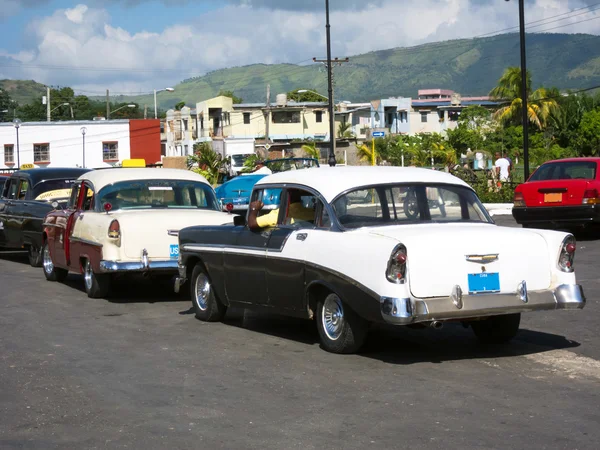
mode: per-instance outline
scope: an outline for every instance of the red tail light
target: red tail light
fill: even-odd
[[[582,204],[600,204],[600,196],[597,189],[586,189],[584,193]]]
[[[108,231],[108,237],[112,239],[116,239],[120,238],[120,225],[117,219],[111,221]]]
[[[522,192],[515,192],[514,195],[514,207],[525,207],[526,205],[524,198],[524,196]]]
[[[393,283],[401,284],[405,283],[406,275],[407,249],[404,245],[400,244],[394,250],[388,262],[386,276],[389,281]]]
[[[227,203],[226,208],[228,212],[234,211],[233,210],[234,206],[233,203]]]
[[[574,268],[574,260],[576,248],[576,243],[575,239],[572,235],[568,235],[563,242],[561,248],[558,261],[558,266],[561,271],[566,272],[573,272]]]

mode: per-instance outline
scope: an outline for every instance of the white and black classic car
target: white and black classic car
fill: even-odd
[[[370,323],[383,322],[400,325],[441,327],[444,322],[457,321],[471,327],[477,337],[488,344],[508,342],[518,332],[521,312],[560,309],[581,309],[586,304],[583,290],[576,282],[573,264],[576,245],[572,234],[554,231],[510,228],[496,226],[472,189],[461,180],[448,174],[426,169],[387,167],[337,167],[278,173],[264,178],[255,185],[247,217],[235,216],[235,226],[196,226],[182,229],[179,234],[180,256],[176,291],[188,279],[197,319],[208,321],[221,320],[229,306],[264,307],[274,312],[316,320],[323,348],[331,352],[346,353],[358,351],[364,341]],[[262,196],[266,190],[279,193],[279,209],[262,208]]]

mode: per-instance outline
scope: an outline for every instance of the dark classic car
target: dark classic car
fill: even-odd
[[[6,182],[1,193],[0,204],[0,248],[17,249],[27,248],[29,255],[29,261],[32,266],[41,267],[42,226],[44,218],[48,213],[68,200],[72,183],[82,174],[90,170],[81,168],[34,168],[36,169],[21,170],[14,172]]]

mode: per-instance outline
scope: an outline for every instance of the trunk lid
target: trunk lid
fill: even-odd
[[[493,286],[497,284],[501,293],[515,293],[520,282],[526,280],[528,290],[540,290],[549,288],[551,281],[551,273],[548,260],[558,256],[549,252],[546,240],[539,234],[534,231],[517,228],[499,227],[491,224],[428,224],[411,226],[383,227],[369,233],[390,237],[406,245],[408,258],[408,275],[411,292],[416,298],[445,297],[450,296],[455,285],[459,285],[464,295],[476,290],[489,289],[498,292]]]
[[[590,180],[578,179],[570,179],[568,180],[530,181],[521,185],[519,190],[522,192],[526,206],[529,207],[568,206],[581,205],[586,189],[590,188]]]
[[[121,230],[121,242],[126,258],[140,259],[143,249],[147,249],[149,260],[178,258],[178,237],[177,232],[183,228],[196,225],[220,225],[233,222],[233,215],[217,211],[192,209],[185,210],[181,209],[144,210],[118,211],[110,214],[119,221]]]

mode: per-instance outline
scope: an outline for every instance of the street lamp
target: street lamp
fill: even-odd
[[[82,145],[83,143],[82,149],[83,147],[82,154],[82,158],[83,168],[85,168],[85,137],[87,130],[87,128],[85,127],[81,127],[80,132],[81,130],[82,138]]]
[[[122,109],[127,108],[134,108],[138,106],[135,104],[129,104],[118,108],[115,110],[111,111],[111,113],[114,113]]]
[[[519,0],[519,21],[520,43],[521,75],[522,120],[523,124],[523,150],[524,172],[524,178],[526,181],[529,177],[529,149],[528,126],[527,78],[526,57],[526,52],[524,8],[524,0]],[[509,0],[504,0],[508,2]]]
[[[71,104],[67,102],[66,102],[64,103],[63,103],[59,105],[50,111],[49,116],[50,118],[51,113],[57,109],[63,106],[68,106]]]
[[[163,89],[155,90],[154,91],[154,109],[155,119],[157,119],[157,92],[167,91],[168,92],[174,92],[174,88],[169,88],[171,87]]]
[[[300,89],[302,90],[298,90],[297,93],[312,93],[324,98],[328,100],[328,97],[325,96],[315,91],[304,89]]]
[[[13,119],[13,124],[16,130],[17,150],[17,168],[20,168],[20,156],[19,135],[19,129],[22,123],[20,119]]]

